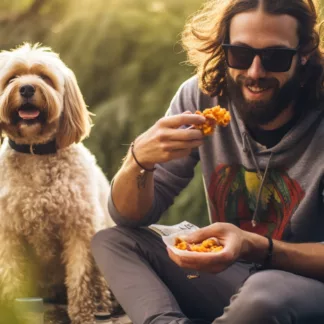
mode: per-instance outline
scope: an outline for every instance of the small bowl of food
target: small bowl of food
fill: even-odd
[[[190,243],[186,240],[186,236],[193,232],[192,230],[185,230],[168,236],[161,236],[164,242],[175,254],[180,255],[192,255],[197,254],[201,255],[203,253],[216,253],[222,251],[224,247],[219,243],[218,239],[213,237],[206,239],[199,243]]]

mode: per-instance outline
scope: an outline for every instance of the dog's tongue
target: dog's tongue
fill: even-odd
[[[20,118],[27,120],[28,119],[34,119],[38,117],[40,113],[40,111],[38,110],[19,110],[19,114]]]

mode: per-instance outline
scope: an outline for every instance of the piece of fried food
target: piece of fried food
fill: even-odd
[[[212,134],[214,129],[216,125],[225,127],[226,126],[227,126],[231,119],[230,113],[224,108],[221,108],[218,104],[217,106],[210,108],[205,109],[203,112],[199,111],[194,112],[197,114],[202,115],[206,118],[206,122],[204,124],[198,125],[193,125],[194,128],[202,131],[203,135],[208,135]]]
[[[200,252],[218,252],[222,250],[223,246],[218,244],[216,240],[211,238],[207,239],[200,243],[193,243],[191,244],[182,239],[178,237],[175,240],[175,247],[181,250],[193,251]]]

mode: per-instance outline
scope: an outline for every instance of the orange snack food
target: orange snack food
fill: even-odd
[[[193,251],[200,252],[218,252],[222,250],[224,246],[218,245],[215,239],[207,239],[200,243],[193,243],[191,244],[178,237],[177,237],[175,241],[175,247],[181,250]]]
[[[231,119],[230,113],[224,108],[221,108],[218,104],[216,107],[210,108],[205,109],[203,112],[199,111],[194,112],[197,114],[202,115],[206,118],[206,122],[204,124],[200,125],[193,125],[194,128],[197,129],[201,130],[204,135],[208,135],[212,134],[214,129],[216,125],[221,126],[227,126]]]

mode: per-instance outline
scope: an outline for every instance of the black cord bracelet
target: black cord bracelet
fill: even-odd
[[[144,167],[137,159],[134,152],[134,142],[132,142],[131,145],[131,153],[135,161],[138,165],[141,168],[145,171],[150,172],[152,172],[157,169],[155,167],[150,169]]]
[[[269,244],[267,253],[266,258],[265,258],[263,267],[266,269],[267,269],[271,268],[272,264],[273,247],[273,241],[270,235],[265,237],[268,239]]]
[[[271,237],[269,236],[265,236],[268,240],[269,243],[266,257],[265,258],[263,264],[255,263],[254,262],[252,268],[251,266],[250,272],[251,274],[254,273],[258,271],[270,269],[272,268],[272,264],[273,246],[273,241]]]

